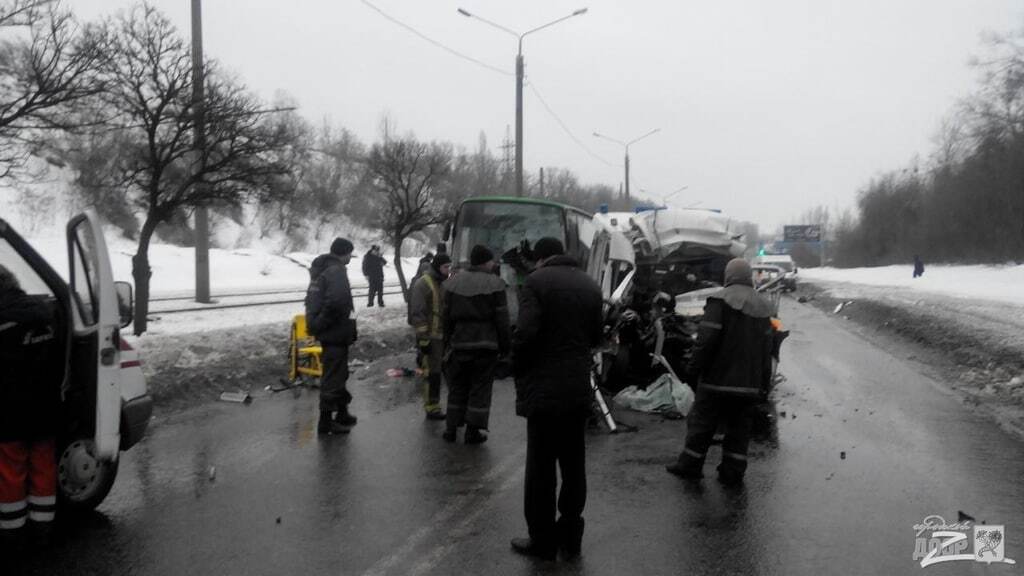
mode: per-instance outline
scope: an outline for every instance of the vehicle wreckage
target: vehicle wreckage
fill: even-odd
[[[610,429],[616,429],[601,392],[615,395],[628,388],[642,392],[670,377],[682,385],[707,297],[720,289],[727,261],[745,254],[746,246],[735,222],[727,215],[712,210],[659,208],[629,212],[603,212],[591,215],[579,209],[540,199],[481,197],[464,200],[453,224],[445,233],[456,269],[468,265],[470,249],[478,243],[501,255],[499,273],[508,283],[510,310],[514,324],[517,288],[532,268],[531,245],[544,235],[562,239],[568,254],[574,256],[601,287],[606,303],[606,343],[595,362],[595,397]],[[761,273],[756,289],[767,295],[777,318],[782,274]],[[775,361],[777,365],[779,348],[786,335],[776,317]],[[686,412],[686,407],[663,402],[665,412]]]

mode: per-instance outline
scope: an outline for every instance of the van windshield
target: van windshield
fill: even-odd
[[[461,265],[468,263],[472,247],[478,244],[486,246],[497,256],[519,245],[525,238],[532,245],[541,238],[548,236],[565,241],[565,231],[561,207],[538,204],[496,201],[494,202],[467,202],[460,209],[452,252],[453,261]]]

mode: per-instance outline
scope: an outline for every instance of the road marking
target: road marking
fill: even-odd
[[[467,530],[469,525],[478,518],[484,507],[480,505],[475,512],[466,514],[468,508],[479,503],[479,498],[473,496],[455,498],[431,517],[426,523],[409,536],[403,544],[393,553],[381,559],[363,573],[363,576],[383,576],[400,564],[431,536],[437,533],[439,527],[447,525],[458,517],[464,517],[453,532],[457,531],[461,534]],[[478,493],[503,477],[512,468],[509,478],[504,478],[498,489],[499,493],[514,484],[511,480],[519,477],[525,457],[525,446],[492,468],[472,489],[472,493]],[[448,553],[451,545],[439,548],[413,567],[416,574],[433,566]]]

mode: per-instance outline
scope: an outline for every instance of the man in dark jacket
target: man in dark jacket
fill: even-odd
[[[443,420],[446,416],[441,409],[440,399],[442,378],[442,367],[444,355],[443,312],[444,299],[442,283],[450,276],[451,260],[447,254],[438,254],[432,260],[429,268],[410,289],[410,323],[414,329],[419,365],[424,381],[424,406],[427,420]]]
[[[510,333],[505,282],[493,273],[495,263],[493,253],[484,246],[478,245],[471,250],[470,267],[444,282],[443,330],[446,354],[445,367],[449,391],[447,406],[447,424],[443,438],[450,442],[455,441],[457,428],[466,424],[465,444],[477,444],[486,441],[487,437],[482,431],[488,428],[494,374],[499,355],[506,355],[510,350]]]
[[[364,257],[362,264],[362,271],[368,282],[368,307],[373,307],[375,295],[376,296],[379,307],[384,307],[383,296],[384,268],[387,264],[386,260],[381,256],[380,246],[374,244]]]
[[[555,238],[541,238],[533,250],[539,266],[526,279],[520,289],[518,323],[513,340],[516,377],[516,413],[527,418],[527,446],[525,492],[525,515],[530,537],[511,540],[513,549],[522,554],[553,560],[559,547],[570,558],[579,555],[584,525],[582,515],[586,498],[584,429],[593,401],[590,383],[593,350],[600,344],[602,336],[602,295],[599,287],[578,265],[574,259],[565,255],[562,243]],[[562,486],[557,502],[560,519],[556,520],[556,464],[561,470]]]
[[[63,353],[58,341],[54,308],[41,297],[26,295],[11,272],[0,265],[0,391],[0,546],[21,537],[26,521],[43,536],[53,520],[56,506],[57,473],[55,449],[64,361]]]
[[[696,401],[687,420],[687,435],[684,449],[675,464],[666,467],[669,472],[686,479],[702,479],[702,469],[708,449],[719,425],[724,425],[725,436],[722,446],[722,461],[718,468],[719,478],[725,485],[741,484],[747,465],[747,455],[753,409],[769,390],[771,377],[771,355],[774,343],[770,305],[754,290],[751,266],[744,259],[733,259],[726,265],[725,288],[708,298],[688,372],[688,381],[696,384]]]
[[[349,376],[348,361],[349,346],[355,341],[357,336],[355,320],[351,318],[354,308],[346,266],[350,261],[354,245],[345,238],[336,238],[332,244],[330,253],[317,257],[310,268],[311,280],[307,293],[305,303],[308,330],[322,345],[323,373],[320,390],[320,417],[317,430],[321,434],[346,434],[358,419],[349,413],[348,406],[353,398],[345,387]]]

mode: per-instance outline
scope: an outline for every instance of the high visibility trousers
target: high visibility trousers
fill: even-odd
[[[741,479],[747,467],[747,452],[751,433],[752,413],[755,406],[750,400],[715,395],[699,388],[694,405],[687,417],[687,435],[683,452],[679,456],[678,463],[687,473],[700,478],[706,455],[717,429],[721,426],[724,430],[725,435],[722,446],[722,460],[718,469],[720,476],[728,480]]]
[[[55,515],[56,503],[57,470],[54,438],[44,440],[0,442],[0,530],[11,530],[21,528],[27,520],[41,523],[52,522]]]

